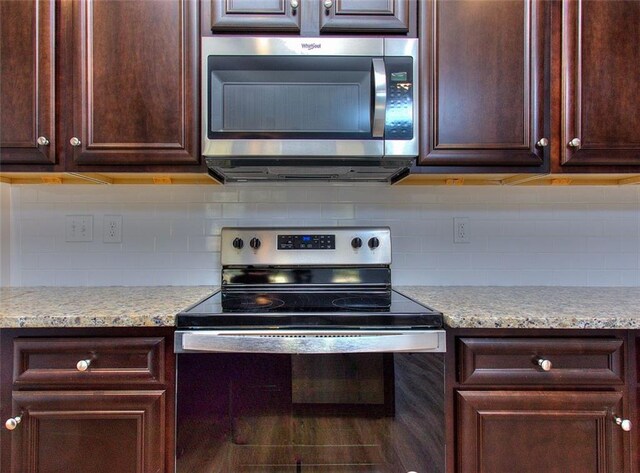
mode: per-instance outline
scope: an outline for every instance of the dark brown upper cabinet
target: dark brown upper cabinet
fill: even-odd
[[[418,164],[422,166],[440,166],[491,169],[517,168],[541,171],[547,161],[549,138],[547,132],[549,116],[545,102],[545,33],[549,27],[547,2],[536,0],[427,0],[420,2],[421,96],[421,146]]]
[[[55,105],[54,74],[55,62],[54,53],[55,5],[53,0],[26,0],[22,1],[0,1],[0,165],[13,164],[46,164],[56,164],[54,123]]]
[[[157,171],[200,171],[199,138],[199,38],[198,17],[199,3],[195,0],[168,0],[160,2],[135,2],[124,0],[83,0],[64,2],[24,0],[0,2],[1,39],[0,52],[0,163],[5,171],[46,171],[57,170],[80,171]]]
[[[553,10],[561,24],[561,36],[557,28],[554,42],[561,50],[561,76],[562,100],[560,142],[559,151],[561,164],[565,171],[578,171],[585,166],[640,166],[640,73],[640,1],[599,1],[565,0]]]
[[[72,71],[63,78],[73,104],[63,139],[67,158],[66,169],[78,170],[107,165],[136,166],[188,164],[197,165],[200,161],[198,141],[199,133],[199,105],[198,82],[199,58],[197,16],[198,3],[193,0],[168,0],[157,2],[121,0],[86,0],[64,3],[66,23],[62,29],[72,47]]]
[[[331,33],[409,34],[415,36],[416,0],[210,0],[211,31],[215,33],[291,33],[306,36],[316,36],[320,34]]]
[[[212,0],[211,9],[211,30],[215,32],[234,31],[247,31],[285,32],[298,33],[300,29],[300,0]]]
[[[320,4],[320,33],[335,32],[340,33],[344,32],[365,31],[405,33],[409,32],[409,17],[410,3],[406,0],[318,0]]]

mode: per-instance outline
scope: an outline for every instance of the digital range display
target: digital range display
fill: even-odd
[[[278,235],[278,250],[320,250],[335,249],[335,235]]]

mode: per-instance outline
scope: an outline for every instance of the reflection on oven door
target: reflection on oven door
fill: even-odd
[[[255,472],[396,473],[400,472],[439,473],[444,471],[444,427],[442,354],[264,355],[208,355],[179,355],[179,368],[194,358],[209,374],[206,379],[194,380],[186,390],[182,369],[178,397],[178,448],[177,469],[178,473],[231,472]],[[215,407],[207,406],[207,400],[217,403]],[[207,359],[206,366],[202,366],[202,357]]]

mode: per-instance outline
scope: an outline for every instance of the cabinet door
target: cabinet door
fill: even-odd
[[[11,434],[12,450],[11,467],[9,471],[16,473],[43,473],[66,472],[99,473],[141,473],[165,471],[164,460],[164,391],[94,391],[78,392],[60,391],[46,392],[13,392],[13,408],[15,413],[22,413],[22,421]]]
[[[0,1],[0,163],[47,164],[55,164],[54,121],[54,28],[54,0],[25,0],[21,1]]]
[[[457,473],[489,472],[494,473],[565,473],[569,472],[592,473],[616,473],[624,471],[624,447],[623,431],[614,423],[613,416],[622,414],[622,393],[616,392],[458,391],[457,396]]]
[[[320,32],[358,32],[405,33],[409,32],[409,17],[410,9],[416,7],[415,2],[408,0],[318,0],[320,11]]]
[[[640,83],[638,70],[640,62],[640,1],[598,1],[564,0],[562,18],[563,35],[562,39],[563,49],[562,56],[564,113],[562,131],[562,164],[575,165],[640,165]]]
[[[242,32],[266,31],[275,32],[292,32],[296,33],[300,31],[300,19],[299,8],[303,0],[211,0],[211,30],[215,32],[231,32],[235,31]]]
[[[548,2],[535,0],[429,0],[421,4],[420,24],[421,38],[421,149],[418,165],[475,166],[516,166],[540,167],[545,161],[545,148],[536,144],[545,136],[545,121],[549,119],[545,109],[545,29],[548,25]]]
[[[86,0],[75,2],[65,8],[72,8],[73,52],[73,114],[72,127],[64,143],[72,159],[66,159],[67,168],[77,169],[77,165],[132,165],[195,164],[199,163],[198,138],[199,133],[197,72],[199,60],[198,53],[197,3],[191,0],[169,0],[156,2],[120,0]],[[74,146],[70,145],[71,138],[76,138]]]

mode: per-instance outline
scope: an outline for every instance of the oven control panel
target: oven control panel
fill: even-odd
[[[223,266],[270,265],[317,265],[321,266],[334,265],[389,265],[391,261],[391,241],[389,228],[385,227],[248,227],[224,227],[221,232],[221,262]]]
[[[335,235],[327,234],[284,235],[279,234],[277,238],[277,250],[296,250],[300,249],[311,250],[322,250],[327,249],[331,250],[336,248],[335,243]]]

